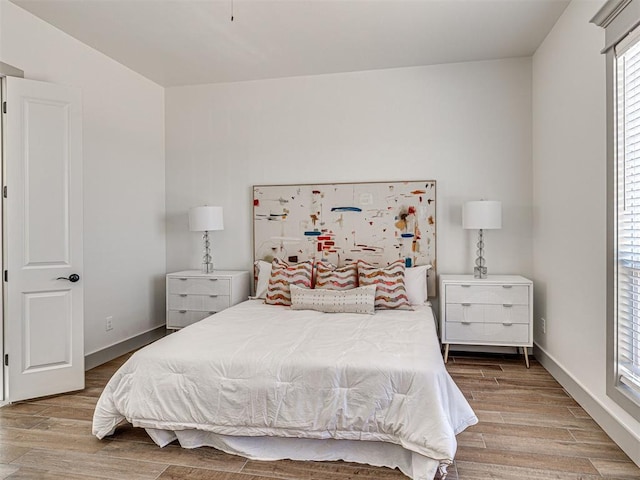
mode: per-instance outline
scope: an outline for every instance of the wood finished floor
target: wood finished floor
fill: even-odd
[[[170,480],[264,480],[268,479],[333,480],[374,480],[407,479],[399,471],[340,462],[252,461],[208,448],[189,450],[173,445],[160,449],[151,441],[143,430],[124,425],[118,428],[114,436],[101,441],[91,435],[91,422],[94,405],[108,379],[127,356],[86,372],[86,389],[78,392],[10,405],[0,409],[0,479],[76,480],[81,479]],[[459,435],[457,456],[447,478],[451,480],[549,480],[640,479],[640,471],[585,412],[534,359],[530,370],[525,369],[521,357],[467,357],[453,355],[446,367],[480,418],[480,422]]]

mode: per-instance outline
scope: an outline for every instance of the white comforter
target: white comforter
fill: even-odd
[[[167,430],[195,429],[225,435],[301,437],[305,438],[363,440],[390,442],[443,463],[450,463],[456,451],[455,435],[478,421],[469,405],[446,371],[439,350],[432,313],[424,307],[413,311],[377,311],[375,315],[349,314],[329,314],[265,305],[260,301],[248,301],[210,317],[160,340],[135,353],[112,377],[98,401],[93,420],[93,432],[99,439],[112,434],[117,424],[125,419],[139,427]]]

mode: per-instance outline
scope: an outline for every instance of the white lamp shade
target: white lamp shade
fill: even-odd
[[[214,206],[199,206],[190,208],[189,213],[189,227],[191,231],[207,231],[222,230],[224,229],[223,218],[223,208]]]
[[[494,201],[483,200],[479,201],[473,201],[467,202],[463,205],[462,216],[463,229],[500,229],[502,226],[502,210],[500,201]]]

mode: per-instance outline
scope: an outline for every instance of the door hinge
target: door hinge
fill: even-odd
[[[7,282],[8,282],[8,270],[4,270],[4,281]]]
[[[5,354],[4,359],[4,365],[7,366],[9,365],[9,355],[7,354]]]
[[[7,114],[7,103],[8,102],[4,101],[2,107],[3,113]]]
[[[7,186],[4,186],[3,189],[3,197],[6,198],[7,198]]]

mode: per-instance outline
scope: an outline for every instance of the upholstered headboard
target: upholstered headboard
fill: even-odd
[[[308,260],[324,260],[340,265],[359,259],[378,265],[385,265],[402,258],[407,266],[430,264],[434,266],[429,275],[429,294],[435,294],[436,268],[436,181],[423,181],[319,184],[307,185],[257,185],[253,187],[254,223],[254,258],[270,261],[276,257],[293,262]]]

